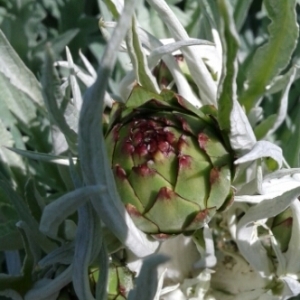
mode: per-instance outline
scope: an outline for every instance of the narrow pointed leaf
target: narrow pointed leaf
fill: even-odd
[[[128,296],[128,300],[139,300],[142,296],[144,300],[152,300],[155,296],[158,285],[158,278],[157,269],[158,265],[164,263],[169,259],[163,255],[156,255],[148,258],[144,260],[140,273],[136,281],[136,285],[135,289],[130,292]]]
[[[56,200],[47,205],[44,210],[40,224],[40,230],[50,236],[54,238],[56,237],[59,225],[70,215],[76,211],[79,206],[84,204],[88,199],[90,197],[103,193],[105,189],[103,187],[95,186],[88,186],[79,188],[62,196]]]

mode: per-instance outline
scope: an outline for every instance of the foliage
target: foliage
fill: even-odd
[[[235,0],[198,1],[150,0],[146,2],[109,0],[103,1],[15,1],[1,1],[0,66],[0,251],[0,299],[141,299],[182,299],[289,299],[300,294],[299,261],[300,237],[299,118],[298,100],[299,80],[298,5],[296,0],[239,1]],[[230,208],[215,215],[210,222],[190,236],[179,235],[162,243],[137,229],[124,207],[117,192],[102,132],[109,121],[107,113],[114,102],[125,102],[136,84],[151,92],[160,93],[161,84],[153,71],[162,61],[169,71],[167,88],[173,88],[196,108],[209,104],[218,109],[215,117],[235,154],[236,175],[233,184],[235,195]],[[179,66],[171,53],[183,54],[185,66]],[[100,32],[97,27],[96,10],[101,11]],[[67,44],[66,61],[61,60],[61,53]],[[281,231],[287,238],[281,240]]]

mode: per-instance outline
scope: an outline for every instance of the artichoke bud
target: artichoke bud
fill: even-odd
[[[217,110],[212,107],[205,107],[197,109],[179,95],[169,90],[164,90],[159,95],[148,91],[137,85],[133,90],[126,104],[116,104],[106,135],[106,142],[109,158],[119,194],[128,212],[138,228],[146,233],[160,237],[167,235],[184,233],[188,234],[201,227],[211,219],[214,214],[232,200],[233,194],[231,183],[233,176],[233,155],[225,136],[223,136],[213,115]]]

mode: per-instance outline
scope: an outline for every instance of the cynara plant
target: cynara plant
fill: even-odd
[[[298,255],[300,248],[300,211],[299,126],[298,109],[289,113],[289,107],[297,107],[298,66],[298,27],[295,0],[265,0],[258,16],[260,22],[255,31],[244,25],[252,1],[185,1],[185,15],[178,7],[161,0],[148,0],[146,6],[135,0],[121,1],[112,0],[99,3],[104,16],[99,25],[107,44],[97,73],[84,55],[80,54],[86,71],[74,64],[70,51],[66,49],[67,61],[56,61],[50,46],[47,50],[40,83],[25,66],[1,32],[0,39],[0,82],[2,89],[0,96],[0,133],[1,137],[0,162],[0,248],[1,252],[0,299],[127,299],[131,300],[204,299],[289,299],[300,294],[300,266]]]

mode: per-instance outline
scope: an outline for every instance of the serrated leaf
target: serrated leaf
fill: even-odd
[[[252,128],[246,116],[237,99],[237,89],[236,85],[237,67],[237,62],[238,40],[237,35],[228,6],[224,0],[220,0],[218,3],[220,13],[222,17],[220,21],[221,30],[220,35],[223,48],[223,64],[221,80],[219,85],[218,98],[219,109],[218,112],[218,119],[221,129],[228,133],[229,135],[231,147],[236,151],[244,151],[252,148],[256,141]]]
[[[268,42],[259,48],[257,50],[251,62],[247,75],[247,87],[242,94],[240,100],[242,104],[246,107],[247,111],[252,108],[259,98],[266,90],[266,88],[274,78],[277,75],[286,67],[289,62],[296,45],[298,36],[298,28],[296,16],[295,5],[296,1],[292,0],[288,1],[284,0],[265,0],[264,2],[268,15],[271,20],[271,24],[269,26],[269,38]]]

